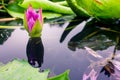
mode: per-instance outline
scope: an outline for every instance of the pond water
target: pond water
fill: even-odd
[[[106,66],[108,64],[107,61],[102,65],[98,64],[103,61],[104,63],[105,61],[105,59],[110,56],[114,51],[115,53],[115,46],[116,44],[114,40],[107,37],[106,36],[106,35],[101,34],[93,36],[92,38],[81,41],[81,34],[83,35],[87,35],[84,33],[80,33],[79,32],[82,32],[86,23],[85,21],[75,27],[63,40],[64,41],[60,41],[62,37],[66,27],[69,25],[69,22],[65,22],[60,25],[58,24],[52,24],[46,23],[43,25],[43,29],[41,38],[43,46],[44,46],[44,50],[43,63],[41,67],[43,69],[50,69],[53,74],[57,75],[64,72],[65,70],[70,69],[70,80],[82,80],[84,74],[89,74],[90,72],[93,74],[89,75],[94,78],[92,80],[99,74],[98,78],[97,80],[115,80],[112,78],[107,76],[110,74],[111,75],[112,74],[114,70],[112,66],[111,68],[111,65]],[[1,37],[0,44],[1,42],[0,49],[0,61],[4,63],[7,63],[15,58],[24,59],[28,59],[27,55],[26,54],[26,49],[29,39],[28,33],[23,29],[21,28],[18,28],[14,29],[1,29],[0,32]],[[84,46],[90,47],[103,57],[105,57],[103,59],[97,58],[93,56],[86,50],[85,50]],[[77,36],[75,39],[75,35],[78,34],[79,33],[79,37],[79,40]],[[102,71],[100,70],[105,66],[107,67]],[[119,50],[116,50],[116,54],[119,54]],[[94,68],[92,67],[90,68],[90,64],[95,67]],[[93,65],[97,64],[97,67]],[[96,73],[92,70],[94,69],[96,72]],[[85,31],[86,33],[88,32],[86,31]],[[117,80],[119,79],[114,79]]]

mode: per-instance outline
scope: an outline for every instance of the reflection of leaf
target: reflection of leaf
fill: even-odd
[[[99,33],[100,30],[97,28],[96,27],[96,21],[97,20],[93,19],[91,20],[88,22],[87,22],[82,31],[81,31],[77,34],[72,37],[70,41],[73,41],[71,42],[76,41],[80,41],[81,40],[90,38]]]
[[[82,48],[83,50],[84,46],[90,47],[96,51],[97,50],[104,50],[108,48],[110,46],[116,45],[115,44],[115,42],[111,40],[108,39],[107,36],[99,34],[100,35],[97,35],[93,37],[86,40],[74,41],[70,41],[68,44],[68,46],[80,49]],[[77,45],[75,46],[71,45],[73,44]],[[84,34],[83,33],[83,35],[84,35]],[[96,47],[96,45],[97,45],[97,46]]]
[[[12,32],[13,32],[13,29],[0,29],[0,44],[2,44],[10,37]]]
[[[65,15],[60,17],[56,17],[52,14],[50,14],[56,18],[45,19],[45,24],[46,22],[53,25],[56,24],[60,26],[58,27],[62,27],[62,26],[65,22],[70,20],[74,18],[74,16],[70,15]]]
[[[72,20],[69,24],[65,29],[61,37],[60,42],[63,42],[64,40],[73,29],[79,24],[86,20],[88,18],[81,18],[81,19],[78,17],[76,17],[73,19]]]
[[[46,80],[48,75],[49,70],[45,70],[45,71],[41,73],[37,70],[40,70],[38,68],[34,68],[27,63],[27,61],[23,60],[19,60],[15,59],[14,61],[10,62],[4,66],[0,67],[0,80]]]
[[[71,50],[71,47],[73,51],[74,50],[77,48],[83,48],[83,46],[87,46],[91,47],[95,50],[103,50],[109,47],[110,46],[115,45],[113,44],[117,43],[117,38],[119,37],[120,33],[119,34],[120,30],[120,21],[117,19],[105,20],[99,21],[93,18],[94,19],[91,19],[87,22],[82,31],[81,31],[75,35],[73,36],[72,37],[68,43],[68,46]],[[95,45],[97,44],[98,46]],[[74,45],[75,43],[75,47]],[[72,32],[72,29],[71,30]]]
[[[66,70],[65,72],[59,75],[48,79],[49,80],[69,80],[68,73],[69,75],[69,70]]]
[[[87,47],[84,47],[91,55],[97,58],[104,58],[98,54],[98,53],[91,49]]]

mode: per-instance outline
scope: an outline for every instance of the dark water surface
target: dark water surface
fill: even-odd
[[[92,39],[90,43],[89,41],[84,43],[84,42],[82,42],[83,44],[82,45],[78,45],[78,44],[82,44],[80,42],[76,44],[75,44],[69,43],[69,42],[71,38],[79,32],[84,28],[85,22],[84,22],[79,25],[71,32],[69,34],[62,43],[61,41],[60,43],[60,39],[62,35],[62,34],[69,23],[67,22],[61,25],[62,26],[55,24],[56,25],[52,25],[45,23],[47,24],[44,24],[41,38],[44,46],[44,60],[42,65],[42,69],[48,69],[48,68],[55,74],[59,74],[63,72],[68,69],[70,69],[70,79],[73,80],[82,80],[83,74],[87,71],[88,71],[87,74],[90,70],[89,71],[88,67],[90,64],[90,60],[96,61],[100,61],[89,54],[83,47],[83,46],[87,46],[89,44],[96,46],[98,46],[103,43],[95,43],[94,38],[92,43]],[[10,61],[15,58],[26,59],[27,59],[26,52],[26,48],[29,38],[29,37],[26,31],[21,29],[22,28],[18,28],[12,31],[10,38],[9,36],[8,39],[4,41],[4,43],[0,45],[0,61],[4,63],[6,63]],[[96,50],[99,54],[105,57],[108,57],[112,52],[113,54],[114,48],[115,47],[112,42],[111,45],[108,43],[110,46],[107,46],[107,48],[101,50],[97,49]],[[104,75],[104,71],[103,73],[100,73],[100,75],[98,78],[98,80],[109,80],[111,79]],[[98,40],[95,40],[99,42],[99,38],[99,37],[97,37]],[[77,49],[75,50],[71,49],[73,48]],[[119,50],[116,52],[119,53]],[[110,42],[108,40],[108,39],[106,41]],[[99,67],[98,69],[95,70],[99,70]],[[101,65],[100,68],[102,68]],[[70,44],[69,46],[68,43]],[[104,36],[103,37],[104,39]]]

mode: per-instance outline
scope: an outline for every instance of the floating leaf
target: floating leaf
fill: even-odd
[[[63,73],[54,77],[47,78],[48,76],[49,70],[45,69],[47,70],[44,70],[44,72],[39,72],[39,68],[34,68],[28,64],[29,63],[25,60],[20,60],[17,59],[13,60],[14,61],[8,63],[5,65],[4,66],[1,62],[0,65],[0,80],[69,80],[69,75],[68,77],[69,73],[69,70],[67,70]]]
[[[65,72],[59,75],[48,79],[49,80],[69,80],[69,75],[68,77],[69,73],[70,70],[66,70]]]
[[[16,59],[14,60],[11,62],[10,62],[4,66],[1,66],[0,69],[0,80],[47,80],[47,75],[48,77],[49,70],[45,70],[45,71],[40,73],[38,68],[34,68],[28,64],[26,60],[20,60]]]
[[[87,47],[84,47],[91,55],[97,58],[102,58],[102,55],[101,57],[98,53],[91,49]]]

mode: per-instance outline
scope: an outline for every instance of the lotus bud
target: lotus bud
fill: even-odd
[[[27,10],[24,15],[24,20],[23,20],[24,22],[24,26],[27,31],[28,32],[30,37],[40,37],[41,35],[42,28],[43,24],[42,9],[41,7],[37,13],[32,7],[32,5],[29,5],[29,6]]]

